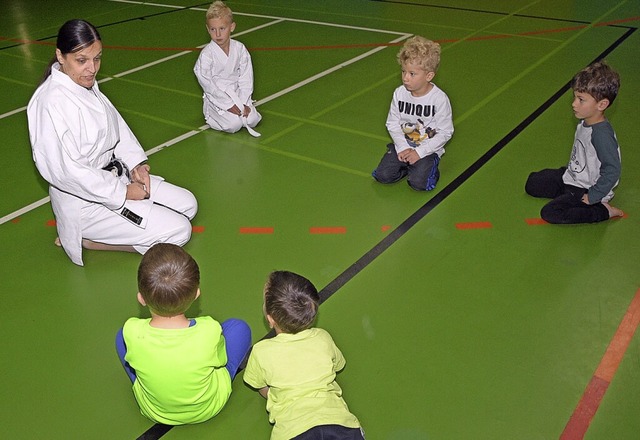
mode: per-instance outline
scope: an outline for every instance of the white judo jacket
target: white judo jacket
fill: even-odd
[[[213,40],[202,49],[194,67],[194,72],[204,92],[205,105],[208,104],[212,110],[220,114],[224,113],[235,104],[242,111],[244,105],[252,107],[253,79],[253,69],[250,54],[243,44],[234,39],[230,40],[229,55],[225,53]]]
[[[108,171],[102,170],[114,156],[120,159],[131,169],[147,159],[143,149],[128,126],[112,104],[100,91],[96,81],[90,90],[77,84],[67,75],[59,71],[59,63],[52,65],[51,75],[38,88],[30,100],[27,110],[29,132],[35,165],[42,176],[48,183],[52,207],[56,220],[59,237],[64,250],[74,263],[82,265],[82,238],[81,209],[88,204],[100,204],[109,209],[116,212],[124,206],[126,197],[126,183]],[[145,208],[147,215],[153,203],[146,200]]]

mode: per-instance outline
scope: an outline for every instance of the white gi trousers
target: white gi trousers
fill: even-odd
[[[152,175],[150,199],[154,203],[146,219],[146,227],[142,228],[136,225],[115,212],[98,203],[84,203],[81,212],[81,220],[82,238],[97,242],[112,245],[132,245],[136,251],[143,254],[152,246],[157,243],[171,243],[181,246],[188,242],[191,236],[192,228],[190,221],[195,215],[197,211],[197,202],[193,194],[189,191],[160,179]],[[126,201],[134,212],[137,203],[149,203],[142,201]]]

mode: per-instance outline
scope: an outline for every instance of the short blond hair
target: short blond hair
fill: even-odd
[[[219,18],[228,18],[233,23],[233,12],[224,2],[220,1],[214,1],[209,7],[206,14],[206,20],[212,19]]]
[[[436,73],[439,66],[440,60],[441,48],[439,44],[433,41],[420,36],[414,36],[406,41],[397,56],[398,63],[402,65],[406,63],[411,63],[416,64],[426,71]]]

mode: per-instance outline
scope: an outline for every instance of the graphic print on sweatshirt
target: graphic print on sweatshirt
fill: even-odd
[[[436,134],[436,130],[429,125],[429,120],[434,118],[436,111],[435,105],[424,105],[411,103],[403,101],[398,101],[398,109],[401,115],[408,115],[416,117],[415,122],[405,122],[401,123],[401,128],[405,138],[409,146],[415,148],[419,146],[423,140],[433,138]]]

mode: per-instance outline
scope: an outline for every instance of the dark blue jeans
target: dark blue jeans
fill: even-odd
[[[438,167],[441,158],[435,153],[422,158],[413,164],[409,164],[398,159],[394,144],[391,143],[387,145],[387,151],[382,158],[378,166],[371,174],[378,182],[387,184],[396,182],[407,176],[407,181],[411,188],[420,191],[429,191],[434,189],[440,176]]]

